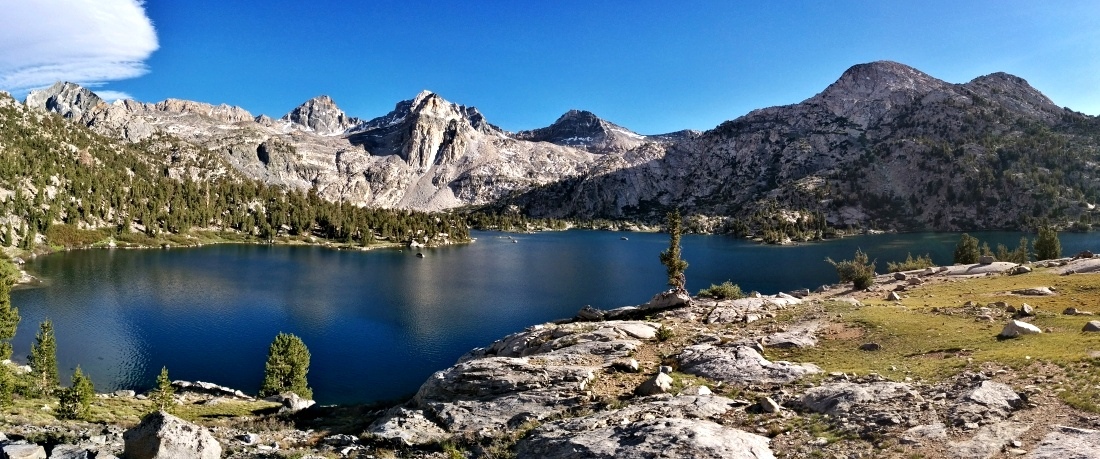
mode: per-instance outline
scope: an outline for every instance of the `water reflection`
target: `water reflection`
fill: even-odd
[[[28,263],[28,269],[50,280],[41,288],[14,291],[13,300],[23,316],[14,344],[16,358],[27,355],[39,322],[47,317],[54,320],[63,379],[79,363],[100,390],[150,387],[161,367],[167,365],[173,378],[210,381],[248,391],[259,389],[267,347],[277,332],[290,332],[301,336],[313,354],[310,381],[322,403],[359,402],[394,398],[412,393],[430,373],[452,364],[462,353],[530,325],[574,314],[584,304],[605,308],[642,303],[665,285],[665,273],[656,256],[667,244],[666,234],[633,234],[624,242],[617,233],[564,232],[517,236],[518,244],[492,233],[477,233],[478,243],[426,250],[424,259],[407,250],[337,251],[314,247],[228,245],[190,249],[135,251],[113,250],[82,251],[41,257]],[[768,247],[726,237],[685,236],[684,257],[691,263],[686,275],[692,291],[730,279],[746,289],[768,293],[835,282],[835,273],[824,258],[849,259],[857,247],[867,251],[884,269],[886,261],[903,260],[907,252],[928,253],[939,263],[948,263],[958,235],[913,234],[866,237],[792,247]],[[1095,236],[1064,234],[1061,241],[1067,254],[1095,245]],[[1014,248],[1020,233],[985,233],[977,235],[994,247],[998,242]]]

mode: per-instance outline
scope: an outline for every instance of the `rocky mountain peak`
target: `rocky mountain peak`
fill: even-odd
[[[1055,104],[1045,95],[1033,87],[1023,78],[1002,72],[981,76],[961,86],[972,91],[980,96],[991,100],[1003,107],[1016,113],[1049,121],[1064,110]]]
[[[306,127],[321,135],[334,135],[342,133],[359,122],[359,120],[348,117],[335,103],[328,95],[321,95],[308,100],[285,115],[281,119]]]
[[[474,138],[481,135],[503,136],[503,131],[487,122],[478,109],[449,102],[433,92],[424,90],[411,99],[399,102],[391,113],[360,124],[348,130],[347,138],[354,144],[361,146],[374,155],[398,155],[411,165],[424,169],[441,162],[447,162],[461,156]]]
[[[93,92],[77,84],[69,82],[57,82],[48,88],[41,90],[31,91],[27,96],[24,102],[26,106],[57,113],[66,118],[81,119],[83,115],[104,102],[100,97]]]
[[[823,105],[830,111],[864,127],[878,122],[894,107],[908,104],[933,91],[950,91],[950,84],[930,76],[914,68],[899,63],[888,61],[878,61],[869,63],[855,65],[846,70],[839,79],[817,95],[805,102]]]
[[[522,131],[514,135],[516,139],[539,142],[546,142],[573,147],[596,153],[606,153],[621,152],[635,147],[646,141],[645,137],[618,125],[602,119],[591,112],[573,109],[560,116],[554,123],[547,127],[528,131]]]

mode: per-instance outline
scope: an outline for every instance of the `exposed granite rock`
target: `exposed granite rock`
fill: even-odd
[[[305,102],[285,115],[280,119],[301,125],[320,135],[335,135],[340,134],[351,127],[363,121],[348,116],[336,106],[335,102],[327,95],[321,95]]]
[[[712,420],[733,408],[734,402],[723,397],[705,396],[687,396],[669,397],[667,395],[621,409],[603,412],[578,418],[551,422],[543,425],[519,442],[517,452],[519,457],[639,457],[690,457],[773,458],[767,438],[717,424]]]
[[[1041,441],[1031,453],[1027,455],[1027,459],[1100,459],[1100,431],[1066,426],[1053,426],[1051,432],[1045,435]]]
[[[782,361],[772,362],[767,360],[755,349],[746,345],[715,346],[708,343],[686,347],[677,357],[680,365],[680,371],[728,383],[741,385],[756,384],[784,384],[789,383],[809,374],[820,373],[820,368],[812,364],[798,364]]]
[[[978,383],[974,386],[962,392],[948,412],[949,417],[957,425],[962,425],[966,423],[975,423],[979,424],[993,420],[1005,419],[1014,411],[1024,407],[1025,401],[1008,385],[993,381],[986,380]]]
[[[948,449],[952,458],[963,459],[988,459],[1000,453],[1005,446],[1028,430],[1030,426],[1016,422],[997,422],[980,427],[971,439],[955,442],[950,442]]]
[[[124,435],[125,447],[123,456],[129,459],[220,459],[222,450],[221,446],[206,429],[190,423],[161,411],[146,416],[139,425],[126,431]]]
[[[764,437],[721,425],[711,421],[687,420],[676,418],[657,418],[637,422],[623,426],[611,426],[561,434],[547,432],[548,428],[541,428],[517,444],[518,457],[571,458],[579,457],[594,458],[633,458],[674,457],[739,459],[771,459],[775,457],[768,446],[769,440]]]

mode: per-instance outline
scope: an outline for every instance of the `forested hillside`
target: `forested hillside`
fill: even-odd
[[[81,246],[113,240],[125,244],[183,243],[217,234],[249,237],[261,240],[322,238],[344,243],[366,245],[375,242],[397,242],[444,243],[469,239],[464,219],[447,215],[395,210],[371,209],[321,199],[313,193],[273,186],[242,177],[218,157],[161,132],[135,144],[108,139],[52,113],[29,110],[4,93],[0,97],[0,238],[5,246],[16,246],[28,250],[44,243],[54,247]]]

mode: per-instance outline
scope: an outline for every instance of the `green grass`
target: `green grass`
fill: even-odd
[[[1069,306],[1086,309],[1085,305],[1100,305],[1100,275],[1061,276],[1044,271],[1022,276],[995,276],[927,285],[909,291],[898,305],[882,300],[866,300],[862,308],[839,302],[830,302],[825,305],[830,317],[847,327],[849,332],[837,338],[825,335],[814,349],[769,350],[769,358],[813,362],[828,372],[859,374],[877,373],[892,380],[902,380],[907,377],[931,381],[938,381],[990,361],[1018,370],[1039,362],[1051,363],[1064,368],[1069,387],[1080,388],[1060,394],[1064,401],[1077,408],[1100,413],[1100,363],[1092,356],[1100,351],[1100,333],[1084,333],[1079,330],[1091,317],[1061,315],[1061,311]],[[1048,333],[1000,340],[997,336],[1010,316],[994,310],[994,321],[977,321],[978,307],[1001,300],[1015,306],[1025,302],[1037,307],[1038,315],[1028,320]],[[1036,286],[1051,286],[1057,288],[1058,295],[1047,297],[1024,297],[1007,294],[1012,290]],[[861,343],[875,342],[883,346],[880,351],[870,352],[857,350]],[[973,301],[981,306],[970,308],[962,307],[966,301]],[[798,315],[797,309],[788,314]]]

